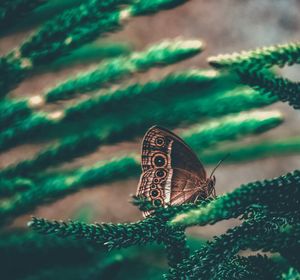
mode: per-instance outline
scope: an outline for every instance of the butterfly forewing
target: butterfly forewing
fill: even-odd
[[[206,174],[205,169],[192,150],[180,138],[168,130],[157,126],[153,126],[146,133],[143,140],[142,149],[142,170],[145,171],[150,169],[159,168],[178,168],[183,169],[196,174],[200,177],[206,179]]]

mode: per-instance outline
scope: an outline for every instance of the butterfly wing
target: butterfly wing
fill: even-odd
[[[170,131],[164,128],[157,126],[152,126],[146,133],[143,140],[142,147],[142,171],[144,172],[151,169],[160,168],[166,168],[168,169],[177,168],[189,171],[189,172],[197,174],[201,178],[206,179],[206,174],[205,170],[203,166],[195,154],[187,144],[180,138]]]
[[[139,183],[137,191],[137,197],[144,197],[150,200],[154,206],[178,205],[184,203],[189,202],[193,202],[199,197],[206,198],[206,181],[201,179],[196,175],[188,171],[182,169],[176,168],[172,169],[164,168],[158,168],[154,169],[150,169],[142,173]],[[151,214],[150,212],[143,212],[145,217]]]

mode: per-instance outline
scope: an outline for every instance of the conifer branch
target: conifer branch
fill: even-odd
[[[0,129],[2,130],[5,128],[9,127],[14,123],[16,123],[26,117],[32,113],[32,109],[28,106],[28,101],[26,100],[20,100],[14,101],[16,100],[5,99],[7,100],[2,100],[0,103]]]
[[[24,213],[44,203],[49,203],[57,198],[76,191],[84,187],[90,187],[102,183],[120,178],[125,178],[136,174],[138,165],[137,160],[133,157],[121,157],[123,158],[113,159],[109,161],[102,161],[88,168],[81,168],[69,175],[59,175],[37,182],[37,187],[18,193],[10,199],[0,203],[0,211],[1,223],[5,223],[21,213]]]
[[[71,221],[67,222],[49,221],[45,219],[39,219],[34,217],[27,225],[41,234],[49,234],[64,238],[69,237],[85,240],[105,245],[109,249],[127,247],[135,245],[143,245],[154,242],[166,244],[167,254],[170,265],[174,265],[188,256],[188,249],[186,245],[185,235],[180,229],[175,231],[167,226],[166,223],[175,213],[187,209],[191,209],[195,207],[195,204],[186,204],[175,207],[161,208],[156,208],[154,215],[143,220],[134,223],[116,224],[88,224]],[[204,205],[207,201],[198,202]]]
[[[7,101],[0,104],[0,128],[7,126],[20,119],[33,113],[36,108],[41,108],[47,103],[55,102],[60,100],[73,98],[76,93],[86,93],[104,87],[125,77],[140,71],[146,71],[153,67],[166,65],[174,63],[199,53],[202,49],[202,45],[201,41],[195,40],[177,40],[164,41],[158,44],[152,46],[146,50],[141,52],[135,52],[130,55],[111,59],[104,62],[94,69],[80,74],[61,83],[48,91],[43,95],[32,96],[31,98],[15,101]],[[218,75],[213,71],[211,71],[211,78]],[[205,78],[206,73],[203,72],[203,81]],[[207,72],[207,79],[209,79],[209,70]]]
[[[18,144],[22,141],[22,142],[30,137],[35,138],[39,135],[41,135],[40,132],[52,128],[57,125],[57,121],[56,116],[52,117],[52,115],[48,115],[44,113],[37,113],[33,115],[26,118],[22,121],[18,122],[16,125],[5,130],[0,133],[0,151],[7,149],[14,146]]]
[[[300,137],[291,137],[287,138],[273,140],[267,140],[256,143],[244,145],[239,144],[229,145],[225,148],[219,147],[212,149],[207,149],[199,154],[205,163],[212,164],[217,163],[220,159],[225,157],[226,155],[231,154],[227,161],[236,163],[242,161],[249,161],[261,158],[280,155],[295,154],[300,153]]]
[[[69,9],[47,22],[30,38],[21,45],[20,50],[21,57],[26,57],[35,63],[40,63],[46,59],[55,58],[66,53],[76,46],[77,47],[85,43],[94,39],[99,35],[109,30],[113,30],[114,25],[118,26],[119,14],[118,7],[122,4],[133,2],[132,0],[111,0],[107,1],[89,0],[79,6]],[[95,29],[91,30],[92,25],[97,25],[99,29],[96,34]]]
[[[175,230],[171,228],[167,228],[167,230],[162,234],[158,240],[162,240],[164,244],[167,256],[169,266],[172,267],[181,262],[189,256],[189,248],[187,247],[185,234],[183,230]]]
[[[183,73],[173,74],[168,76],[160,81],[153,81],[142,85],[137,83],[124,88],[109,91],[86,101],[80,102],[62,111],[50,113],[36,113],[15,125],[15,126],[4,131],[0,135],[0,149],[6,149],[15,145],[22,139],[22,143],[28,137],[35,138],[35,131],[43,129],[43,135],[46,136],[49,129],[56,125],[61,125],[71,120],[76,122],[91,118],[96,115],[99,119],[99,115],[104,117],[97,121],[102,130],[107,131],[108,134],[113,134],[117,131],[123,130],[135,123],[137,131],[141,129],[139,126],[143,125],[143,130],[147,122],[153,122],[153,114],[147,110],[140,112],[141,116],[137,118],[136,115],[138,112],[134,106],[140,106],[141,101],[145,106],[144,100],[148,94],[158,95],[158,101],[156,98],[152,101],[157,103],[161,112],[156,116],[157,120],[163,119],[161,115],[168,113],[163,110],[165,104],[160,101],[167,99],[169,94],[173,95],[180,96],[187,86],[194,90],[206,87],[209,82],[216,77],[211,72],[195,71],[188,71]],[[271,98],[261,98],[254,101],[256,105],[274,102]],[[124,110],[125,105],[129,107],[126,111],[128,117],[124,120],[124,115],[120,116],[120,107]],[[179,122],[182,116],[174,115],[175,122]],[[246,100],[251,99],[251,104],[254,100],[250,96],[246,96]],[[196,98],[200,95],[193,93],[190,96]],[[111,116],[112,110],[108,108],[116,110],[116,114]],[[243,99],[236,98],[236,101],[243,103]],[[177,99],[172,99],[173,103],[178,103]],[[139,124],[136,119],[140,119]],[[187,97],[183,100],[187,101]],[[180,107],[181,111],[184,108]],[[133,97],[135,101],[132,102]]]
[[[31,189],[34,187],[34,182],[33,184],[32,180],[25,178],[13,177],[15,178],[0,178],[0,197],[5,196],[9,196],[17,192],[26,190]]]
[[[282,280],[300,280],[300,274],[296,269],[291,267],[288,271],[287,273],[283,273],[282,276]]]
[[[285,65],[290,65],[300,63],[300,42],[291,43],[260,48],[250,51],[245,51],[240,53],[236,53],[225,55],[221,55],[213,57],[208,58],[208,62],[214,67],[220,69],[227,68],[229,69],[254,70],[252,71],[259,70],[262,68],[269,68],[275,65],[282,67]]]
[[[109,90],[106,92],[99,95],[78,103],[74,106],[67,108],[64,112],[64,119],[76,119],[81,118],[88,114],[97,114],[97,116],[107,113],[119,111],[120,107],[128,106],[129,108],[133,105],[138,104],[150,95],[153,96],[157,96],[164,100],[173,96],[180,96],[183,89],[189,86],[190,91],[198,90],[207,86],[213,81],[217,80],[220,76],[214,71],[189,70],[191,71],[186,71],[170,74],[158,81],[150,81],[144,84],[135,83],[123,88],[119,88],[115,90]]]
[[[202,48],[202,42],[195,40],[185,41],[176,39],[178,40],[164,41],[158,44],[152,46],[146,50],[141,52],[135,52],[130,55],[109,60],[101,64],[96,68],[88,72],[80,74],[74,79],[70,79],[60,84],[46,93],[45,96],[46,102],[54,102],[59,100],[72,98],[75,93],[85,93],[105,86],[105,84],[110,83],[137,72],[142,71],[146,71],[152,67],[171,64],[187,58],[200,52]]]
[[[33,10],[45,3],[48,0],[13,0],[15,1],[7,0],[2,0],[0,6],[0,28],[3,28],[9,25],[10,26],[14,24],[14,20],[18,18],[18,19],[29,13]]]
[[[249,134],[262,133],[278,125],[282,122],[282,117],[280,113],[275,111],[256,111],[249,113],[242,113],[235,115],[231,115],[206,122],[201,125],[195,125],[187,131],[182,134],[183,139],[195,150],[200,151],[212,146],[217,143],[227,140],[234,140],[240,137],[244,137]]]
[[[27,59],[19,60],[16,61],[11,59],[8,57],[0,57],[0,71],[1,75],[0,84],[0,98],[4,97],[7,93],[23,80],[28,73],[29,73],[29,69],[31,68],[31,64]]]
[[[101,40],[100,42],[96,41],[92,43],[87,44],[73,51],[69,54],[55,61],[49,65],[47,65],[47,69],[53,70],[67,68],[79,64],[87,64],[92,62],[99,61],[106,59],[111,59],[118,56],[128,56],[132,51],[132,47],[129,43],[123,42],[107,42]]]
[[[101,144],[101,136],[94,133],[85,133],[80,136],[73,136],[67,137],[61,140],[58,144],[52,145],[42,150],[38,153],[32,158],[27,160],[20,161],[16,165],[12,165],[0,171],[0,177],[13,177],[17,175],[20,176],[32,177],[36,172],[42,171],[51,166],[54,166],[69,161],[93,151]]]
[[[263,94],[267,94],[270,96],[276,96],[283,102],[288,102],[290,106],[294,107],[296,109],[300,109],[300,82],[293,82],[287,79],[275,76],[270,73],[263,71],[243,71],[239,73],[239,74],[243,83],[248,85],[252,87],[256,90]]]
[[[263,132],[281,123],[283,117],[277,112],[258,112],[246,113],[230,116],[207,122],[201,125],[194,126],[186,131],[181,135],[190,146],[201,154],[201,151],[222,141],[233,139],[250,134]],[[49,167],[71,160],[79,156],[85,155],[94,150],[105,141],[105,137],[100,133],[88,133],[80,136],[70,137],[65,138],[60,142],[41,151],[31,159],[22,161],[15,165],[10,166],[0,171],[0,178],[7,178],[17,176],[25,176],[33,177],[38,172],[43,171]],[[132,159],[139,157],[136,154]],[[132,170],[133,174],[128,175],[134,175],[136,171]],[[0,192],[5,190],[0,187]],[[16,187],[15,192],[19,191]],[[9,192],[13,192],[12,188]]]
[[[156,241],[163,242],[162,236],[166,233],[166,221],[177,212],[183,209],[190,209],[196,206],[193,204],[187,204],[182,207],[170,207],[166,209],[158,209],[157,214],[146,219],[134,223],[116,224],[109,223],[93,224],[89,224],[73,221],[66,222],[60,221],[51,221],[34,217],[32,219],[28,224],[29,227],[42,234],[49,234],[64,238],[71,237],[105,245],[109,249],[126,247],[136,245],[143,245]]]
[[[218,237],[211,243],[207,243],[207,248],[198,251],[185,260],[174,269],[171,269],[171,274],[167,279],[203,279],[206,277],[213,277],[215,267],[222,265],[225,261],[234,256],[239,250],[249,249],[257,250],[261,249],[266,251],[273,250],[277,251],[279,247],[284,247],[285,244],[282,244],[282,240],[286,240],[286,244],[297,244],[297,240],[300,236],[300,224],[295,224],[294,220],[296,216],[283,218],[279,217],[266,216],[259,211],[257,216],[255,213],[254,216],[248,219],[241,225],[229,230],[224,234]],[[223,252],[219,253],[220,248],[222,248]]]
[[[8,91],[16,86],[27,74],[33,68],[46,62],[52,61],[85,44],[106,33],[115,31],[121,27],[124,21],[132,17],[157,12],[163,9],[167,9],[172,8],[185,2],[185,0],[161,0],[136,2],[132,0],[112,0],[108,1],[96,0],[90,0],[78,7],[70,9],[59,15],[46,23],[34,34],[19,47],[0,60],[0,71],[4,79],[0,81],[0,96],[5,95]],[[118,10],[120,5],[134,3],[122,10]]]
[[[107,32],[111,32],[120,28],[123,22],[133,16],[143,15],[157,12],[163,9],[167,9],[172,8],[185,2],[184,0],[170,0],[140,1],[136,2],[132,0],[123,0],[97,1],[93,0],[83,4],[76,8],[70,9],[48,22],[35,34],[20,47],[21,57],[25,57],[31,60],[34,64],[42,62],[51,58],[56,58],[65,54],[72,49],[76,48],[85,43],[94,39],[98,36]],[[134,3],[123,10],[118,11],[118,6],[122,4],[129,4]]]
[[[76,121],[91,118],[97,111],[97,117],[107,114],[111,114],[112,110],[119,112],[125,106],[133,106],[137,103],[144,102],[144,98],[149,94],[158,95],[159,100],[163,100],[171,95],[180,95],[188,87],[192,90],[205,88],[210,82],[218,78],[214,71],[200,71],[193,70],[171,74],[159,81],[153,81],[143,84],[136,83],[120,89],[106,91],[100,95],[78,103],[69,107],[63,111],[59,111],[51,113],[36,113],[31,115],[23,121],[18,122],[15,126],[3,131],[0,135],[0,150],[8,148],[17,144],[21,137],[23,142],[29,136],[33,139],[35,130],[44,128],[44,135],[54,125],[62,124],[76,116]],[[136,116],[127,119],[132,122],[124,125],[124,116],[120,116],[115,113],[115,118],[108,122],[106,119],[99,127],[103,126],[103,130],[107,131],[120,130],[136,122]],[[20,111],[28,113],[27,103],[22,102]],[[127,111],[130,115],[137,114],[136,110]],[[36,106],[37,100],[29,101]],[[6,115],[4,111],[3,116],[9,115],[10,108]],[[157,100],[158,106],[164,107]],[[269,98],[262,98],[269,102]],[[150,113],[149,111],[147,117],[150,118]],[[116,127],[117,122],[121,123]],[[9,102],[6,107],[9,108]]]
[[[258,280],[273,279],[277,279],[278,275],[280,275],[280,269],[276,263],[268,258],[267,256],[258,254],[259,255],[246,257],[236,256],[226,261],[223,265],[218,268],[215,274],[211,280],[220,280],[218,279],[227,280],[238,280],[242,279],[249,280],[254,279]]]
[[[235,218],[244,213],[245,211],[250,205],[259,203],[263,205],[267,205],[272,208],[280,209],[283,211],[286,209],[292,209],[293,206],[297,205],[297,199],[299,199],[300,191],[300,170],[296,170],[292,173],[288,173],[277,178],[249,183],[241,186],[230,193],[220,196],[205,207],[193,210],[188,213],[184,213],[179,215],[172,220],[170,224],[184,226],[198,225],[213,224],[224,219]]]

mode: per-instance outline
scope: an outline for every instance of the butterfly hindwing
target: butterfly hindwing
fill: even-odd
[[[156,126],[149,129],[146,133],[143,140],[142,149],[142,171],[144,172],[150,169],[161,168],[169,168],[167,169],[176,168],[182,169],[196,174],[202,178],[206,178],[206,174],[205,170],[203,166],[194,153],[188,146],[184,141],[167,129]]]
[[[170,198],[169,205],[179,205],[183,203],[194,202],[199,197],[205,197],[206,187],[206,180],[202,179],[193,173],[182,169],[173,169],[172,176],[172,180],[171,194]]]
[[[185,170],[176,168],[177,169],[169,169],[160,168],[156,169],[150,169],[142,173],[138,187],[137,196],[146,198],[150,200],[154,206],[178,205],[187,202],[193,202],[199,197],[205,196],[204,192],[205,188],[201,188],[205,185],[205,181],[201,180],[198,176]],[[147,216],[151,213],[145,212],[144,215]]]

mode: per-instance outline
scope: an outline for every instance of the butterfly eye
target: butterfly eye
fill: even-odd
[[[159,169],[157,170],[155,175],[160,178],[165,177],[166,176],[166,172],[162,169]]]
[[[160,199],[156,199],[153,201],[153,205],[158,207],[159,206],[163,205],[162,204],[162,201]]]
[[[155,144],[158,146],[163,146],[165,143],[165,141],[163,137],[157,137],[155,140]]]
[[[157,197],[159,193],[157,190],[152,190],[151,193],[152,198],[153,197]]]
[[[157,155],[159,156],[156,156],[154,160],[155,166],[160,167],[164,166],[165,164],[165,158],[163,156]]]

